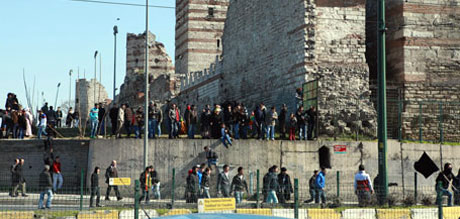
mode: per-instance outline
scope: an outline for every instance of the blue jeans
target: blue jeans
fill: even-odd
[[[134,125],[133,128],[135,135],[135,137],[136,139],[140,138],[140,131],[141,131],[139,126],[138,125]]]
[[[243,125],[242,128],[242,136],[240,136],[244,139],[247,139],[248,135],[248,128],[250,128],[246,125]]]
[[[24,137],[24,129],[23,128],[19,128],[18,134],[18,138],[21,139],[25,138]]]
[[[448,198],[448,206],[452,206],[452,193],[446,189],[441,188],[436,190],[437,194],[437,204],[439,205],[441,201],[442,204],[442,198],[443,196],[447,196]]]
[[[188,131],[188,138],[190,139],[194,139],[195,127],[197,125],[193,124],[189,124]]]
[[[231,145],[232,145],[232,142],[229,135],[227,134],[224,135],[226,136],[222,136],[221,141],[222,139],[222,143],[225,144],[223,145],[227,147],[228,146],[227,143]]]
[[[236,204],[238,204],[242,202],[243,195],[243,191],[236,191],[235,190],[234,195],[236,202]]]
[[[316,189],[316,192],[315,203],[319,203],[319,202],[321,198],[321,203],[325,204],[326,202],[326,198],[325,193],[323,189]]]
[[[39,204],[38,208],[43,208],[43,204],[45,193],[48,197],[46,203],[46,207],[49,208],[51,207],[51,202],[53,197],[53,193],[51,189],[47,189],[43,191],[40,194]]]
[[[307,133],[307,126],[305,125],[300,125],[299,128],[299,140],[306,140],[307,136],[306,137]]]
[[[95,137],[97,133],[98,124],[98,120],[97,119],[93,119],[92,121],[91,119],[91,136],[89,137]]]
[[[40,125],[39,128],[39,130],[37,134],[38,139],[41,139],[41,135],[44,134],[44,135],[48,135],[46,131],[46,126]]]
[[[53,176],[53,191],[57,192],[57,189],[61,189],[62,187],[63,182],[63,178],[61,173],[53,173],[52,178]]]
[[[18,137],[19,129],[19,125],[18,124],[14,124],[13,129],[13,138],[18,138],[19,136]]]
[[[170,121],[170,130],[169,137],[172,138],[177,136],[178,128],[178,122],[174,121]]]
[[[239,123],[235,123],[237,124],[234,124],[233,129],[234,137],[235,139],[239,139],[240,138],[239,135],[239,125],[240,127]]]
[[[268,195],[266,201],[268,203],[276,203],[274,204],[278,203],[278,199],[276,193],[276,191],[274,190],[269,190]]]
[[[160,137],[162,133],[161,130],[161,122],[158,122],[157,127],[157,136]]]
[[[270,139],[274,140],[275,136],[275,127],[274,125],[270,125],[269,127],[268,125],[267,134],[267,140]]]
[[[159,200],[161,199],[160,186],[160,182],[158,182],[155,186],[154,184],[152,191],[155,199]]]
[[[155,138],[155,130],[157,126],[157,120],[155,119],[149,119],[148,126],[148,130],[149,136],[147,137],[151,138]]]
[[[203,189],[203,193],[202,198],[211,198],[209,191],[209,188],[208,187],[204,187]]]

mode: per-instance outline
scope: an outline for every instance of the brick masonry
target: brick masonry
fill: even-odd
[[[126,57],[127,61],[126,70],[126,74],[124,82],[121,88],[119,96],[117,98],[117,103],[126,103],[132,106],[140,106],[144,104],[145,82],[145,33],[141,34],[129,34],[127,36],[127,52]],[[162,104],[174,97],[179,87],[176,82],[175,71],[172,60],[168,54],[167,54],[163,44],[157,41],[155,35],[149,32],[149,75],[150,91],[149,98],[157,103]]]

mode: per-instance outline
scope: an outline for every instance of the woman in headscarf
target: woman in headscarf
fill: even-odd
[[[32,132],[33,116],[31,112],[30,114],[30,110],[27,108],[26,107],[25,111],[26,127],[25,136],[28,137],[32,136]]]

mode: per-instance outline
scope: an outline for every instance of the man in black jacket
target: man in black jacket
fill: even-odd
[[[219,173],[217,181],[217,192],[218,194],[222,194],[223,197],[230,197],[231,189],[231,184],[229,174],[230,167],[226,164],[223,167],[223,171]]]
[[[290,177],[287,173],[287,169],[284,167],[281,168],[281,172],[278,176],[279,190],[277,195],[279,199],[280,203],[285,203],[285,202],[290,200],[291,194],[293,191],[292,185]]]
[[[439,205],[439,202],[442,202],[442,196],[448,196],[448,206],[452,206],[452,194],[449,190],[449,189],[452,185],[453,180],[454,176],[452,172],[452,164],[448,163],[445,163],[443,171],[439,173],[438,178],[437,176],[436,180],[437,204]]]
[[[94,199],[94,196],[96,196],[96,206],[98,207],[102,207],[100,204],[100,196],[99,179],[100,168],[99,167],[95,167],[94,171],[91,176],[91,190],[90,203],[90,207],[94,207],[93,203]]]
[[[281,110],[279,115],[278,119],[280,130],[281,136],[280,134],[281,139],[285,140],[286,138],[286,131],[287,133],[286,124],[286,119],[288,115],[287,108],[286,104],[282,104]]]
[[[241,203],[242,201],[244,191],[248,192],[248,188],[246,180],[244,176],[243,169],[243,167],[239,167],[238,170],[238,174],[234,176],[231,185],[231,190],[234,194],[235,199],[237,204]]]
[[[187,184],[187,189],[188,195],[187,203],[196,203],[197,201],[198,196],[199,192],[199,179],[197,175],[197,166],[192,167],[192,171],[189,175],[186,180]]]
[[[26,192],[26,181],[24,177],[23,172],[24,159],[20,159],[20,162],[16,167],[15,171],[17,179],[17,183],[13,190],[13,196],[17,196],[18,190],[21,185],[22,191],[22,195],[23,197],[27,197]]]
[[[45,167],[42,173],[40,174],[39,179],[39,187],[41,192],[40,195],[39,204],[38,208],[40,209],[44,209],[43,204],[45,194],[46,195],[48,196],[46,204],[46,208],[50,208],[51,207],[51,203],[53,196],[52,187],[53,185],[51,175],[49,171],[50,170],[50,166],[49,165],[45,165]]]
[[[118,114],[118,110],[119,110],[116,104],[114,104],[112,108],[110,110],[109,115],[111,122],[112,126],[111,131],[112,129],[111,134],[112,136],[116,136],[117,131],[118,129],[117,124]]]
[[[19,164],[19,160],[17,157],[14,161],[15,163],[10,167],[11,177],[11,189],[9,193],[10,196],[12,197],[16,197],[17,195],[13,193],[14,189],[18,183],[19,181],[19,180],[16,173],[16,168]]]
[[[318,170],[314,170],[314,173],[309,180],[309,187],[310,199],[304,201],[304,203],[309,203],[315,200],[316,194],[316,178],[317,176],[319,171]]]
[[[211,198],[209,191],[210,187],[210,183],[211,179],[210,178],[211,174],[211,170],[208,166],[203,173],[201,183],[201,188],[203,189],[203,193],[202,198]]]
[[[111,164],[106,170],[105,176],[106,178],[106,182],[108,185],[107,189],[106,194],[105,200],[110,201],[110,198],[109,198],[112,187],[115,191],[115,193],[118,201],[122,200],[123,199],[120,194],[118,187],[117,185],[113,186],[108,183],[110,182],[109,179],[112,178],[117,178],[118,176],[117,165],[117,161],[115,160],[113,160]]]

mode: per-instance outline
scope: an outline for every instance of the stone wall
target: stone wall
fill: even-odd
[[[176,73],[181,74],[198,71],[208,67],[214,60],[216,56],[220,56],[222,51],[222,44],[221,40],[229,0],[211,0],[207,1],[191,0],[176,0],[176,33],[175,42],[176,40],[175,59]]]
[[[127,56],[126,75],[123,84],[120,89],[120,93],[117,98],[117,103],[126,103],[131,106],[136,107],[144,104],[145,85],[145,34],[132,34],[128,33],[127,38]],[[172,60],[166,52],[163,44],[156,41],[156,36],[149,32],[149,74],[150,92],[149,96],[150,100],[157,102],[161,105],[175,96],[179,87],[178,78],[176,77]]]
[[[95,103],[104,103],[108,102],[108,95],[106,90],[104,86],[93,78],[89,82],[85,79],[78,79],[76,83],[76,103],[75,110],[79,112],[82,124],[88,120],[89,111],[93,108]]]

